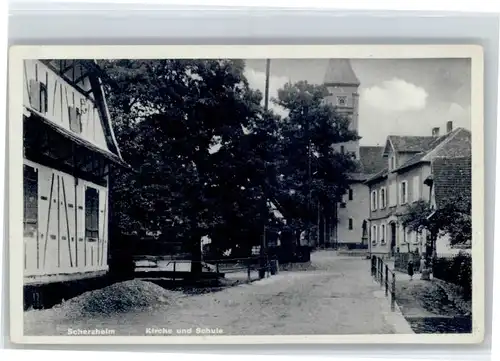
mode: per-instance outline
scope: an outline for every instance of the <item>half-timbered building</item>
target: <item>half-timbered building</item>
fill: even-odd
[[[97,277],[108,272],[108,248],[109,174],[111,165],[127,166],[122,158],[115,138],[97,65],[94,60],[24,60],[23,110],[24,132],[24,279],[25,285],[72,281]]]

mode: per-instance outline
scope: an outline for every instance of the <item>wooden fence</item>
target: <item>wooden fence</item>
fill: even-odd
[[[372,256],[371,261],[371,273],[375,280],[380,283],[380,286],[385,288],[385,293],[386,297],[390,297],[391,305],[391,311],[395,311],[396,293],[396,278],[395,274],[389,267],[380,257]]]
[[[202,272],[201,276],[204,278],[222,278],[227,274],[241,272],[246,272],[250,283],[252,271],[258,271],[260,279],[265,277],[265,275],[273,275],[277,273],[278,269],[276,260],[271,260],[267,258],[263,259],[259,257],[249,257],[247,258],[229,258],[214,260],[206,260],[202,261]],[[136,263],[136,268],[135,273],[136,277],[156,277],[169,278],[176,281],[190,276],[191,260],[179,260],[161,256],[139,256],[134,259]]]

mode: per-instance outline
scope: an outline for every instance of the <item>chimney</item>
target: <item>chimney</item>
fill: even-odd
[[[447,125],[447,133],[450,133],[453,129],[453,123],[452,121],[448,121],[446,127]]]
[[[439,135],[440,128],[438,127],[436,127],[432,129],[432,136],[436,137],[440,136]]]

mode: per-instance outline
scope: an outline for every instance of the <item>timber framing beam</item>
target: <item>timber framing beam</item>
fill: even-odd
[[[95,103],[95,100],[93,99],[89,96],[92,92],[93,91],[92,87],[90,90],[85,90],[79,86],[76,82],[65,74],[70,69],[75,67],[75,63],[74,63],[70,66],[66,67],[67,70],[61,70],[56,67],[51,63],[47,61],[44,61],[44,63],[49,69],[53,71],[57,74],[62,77],[64,81],[65,81],[73,87],[81,94],[85,96],[86,98]],[[89,72],[85,72],[85,74],[84,78],[89,76]]]

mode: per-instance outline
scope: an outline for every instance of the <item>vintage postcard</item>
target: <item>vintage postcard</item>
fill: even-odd
[[[11,340],[17,343],[115,344],[160,343],[481,343],[484,336],[483,56],[481,47],[468,45],[346,46],[21,46],[10,48],[9,164],[10,310]]]

